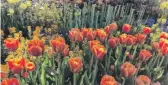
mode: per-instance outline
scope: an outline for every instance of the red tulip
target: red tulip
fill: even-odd
[[[168,42],[164,43],[161,49],[161,53],[165,56],[168,56],[168,43],[166,43]]]
[[[36,40],[35,38],[34,40],[30,40],[28,44],[28,53],[32,55],[33,56],[40,56],[44,50],[44,44],[42,40],[37,40],[39,39]]]
[[[135,68],[135,66],[128,62],[126,62],[122,64],[121,69],[121,74],[122,76],[127,78],[133,76],[136,72],[137,68]]]
[[[17,39],[12,38],[8,38],[4,40],[5,47],[10,51],[14,51],[18,48],[19,42],[19,40]]]
[[[159,44],[159,48],[162,48],[163,45],[166,41],[166,39],[162,38],[160,38]]]
[[[64,57],[69,55],[69,49],[68,45],[66,45],[62,52],[62,54]]]
[[[101,80],[100,85],[118,85],[116,81],[113,76],[105,75],[104,75]]]
[[[9,60],[8,59],[8,63],[9,69],[10,69],[12,73],[17,73],[17,74],[21,72],[24,68],[25,64],[25,59],[21,58],[14,58]]]
[[[144,27],[142,31],[143,31],[143,33],[147,35],[151,33],[151,28],[149,27]]]
[[[119,39],[115,37],[113,38],[111,38],[108,40],[108,44],[110,48],[114,48],[118,45],[119,41]]]
[[[86,35],[88,31],[88,29],[86,28],[82,28],[81,31],[83,36],[86,37]]]
[[[75,58],[70,58],[68,61],[68,63],[72,72],[74,73],[78,73],[81,69],[83,65],[82,60],[80,57],[73,57]]]
[[[131,29],[131,25],[127,24],[124,24],[122,27],[122,31],[126,33],[130,32],[132,28]]]
[[[58,37],[52,40],[50,40],[50,45],[51,45],[53,50],[55,51],[53,52],[62,52],[66,45],[64,38],[60,37]]]
[[[91,29],[90,28],[86,34],[86,37],[88,41],[93,40],[94,40],[96,36],[96,32]]]
[[[72,28],[74,29],[71,29],[71,31],[69,31],[69,37],[71,41],[76,42],[81,42],[83,39],[82,31],[81,33],[80,30],[76,28]]]
[[[28,62],[26,65],[26,69],[29,71],[34,71],[35,69],[35,64],[32,62]]]
[[[164,32],[163,31],[160,35],[160,39],[161,38],[167,39],[168,37],[168,33]]]
[[[146,61],[152,56],[150,52],[150,51],[144,49],[140,51],[139,55],[139,59],[142,61]]]
[[[29,74],[27,73],[29,72],[23,72],[22,75],[23,78],[27,78]]]
[[[135,85],[150,85],[151,81],[152,80],[148,77],[144,75],[141,75],[137,77],[135,81]]]
[[[20,85],[18,80],[15,78],[8,78],[10,79],[3,80],[1,83],[1,85]]]
[[[104,28],[105,32],[108,34],[109,34],[113,31],[117,29],[117,24],[115,23],[113,23],[109,25]]]
[[[137,40],[136,41],[137,44],[141,44],[145,41],[146,37],[146,35],[138,33],[135,35],[135,36]]]
[[[100,44],[96,45],[95,44],[92,48],[92,51],[94,55],[97,59],[103,59],[106,53],[105,47],[102,45],[98,45]]]

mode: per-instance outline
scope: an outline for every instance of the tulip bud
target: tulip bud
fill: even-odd
[[[143,33],[147,35],[151,33],[151,28],[149,27],[144,27],[142,31]]]
[[[141,75],[137,77],[135,81],[135,85],[150,85],[151,81],[152,80],[148,77],[144,75]]]
[[[131,25],[127,24],[124,24],[122,27],[122,32],[123,32],[127,33],[131,31]]]
[[[110,48],[114,48],[118,45],[119,41],[119,39],[114,37],[115,38],[111,38],[108,40],[108,44]]]

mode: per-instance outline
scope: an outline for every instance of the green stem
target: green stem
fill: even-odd
[[[92,81],[90,85],[94,85],[94,84],[98,70],[98,65],[97,67],[98,61],[98,59],[96,59],[96,64],[95,62],[94,70],[92,78]]]
[[[112,52],[112,49],[110,49],[110,52],[108,58],[106,70],[107,68],[107,72],[110,66],[110,60]]]
[[[126,78],[125,80],[125,77],[122,83],[122,85],[125,85]]]
[[[161,66],[163,62],[165,57],[163,56],[160,63],[158,67],[162,67]]]
[[[91,57],[89,69],[89,74],[91,74],[92,67],[93,63],[93,59],[94,57],[91,53],[92,56]]]
[[[77,80],[77,74],[75,73],[73,73],[73,85],[78,85],[76,84]]]

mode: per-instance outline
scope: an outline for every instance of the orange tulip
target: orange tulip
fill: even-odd
[[[69,35],[68,35],[71,41],[76,42],[81,42],[83,39],[82,31],[81,33],[80,30],[76,28],[73,28],[73,30],[72,28],[70,32],[69,30]]]
[[[50,44],[55,52],[62,52],[66,45],[64,38],[60,37],[55,38],[54,40],[50,40]]]
[[[86,28],[82,28],[81,31],[83,36],[86,37],[86,35],[88,31],[88,29]]]
[[[164,32],[163,31],[160,35],[160,39],[161,38],[167,39],[168,37],[168,33]]]
[[[105,27],[104,29],[107,34],[109,34],[113,31],[117,29],[118,27],[116,23],[111,23],[111,24]]]
[[[105,75],[104,75],[101,80],[100,85],[118,85],[116,81],[113,76]]]
[[[160,38],[159,44],[159,48],[162,48],[163,44],[166,43],[166,39],[162,38]]]
[[[105,47],[102,45],[101,45],[97,44],[99,45],[94,45],[92,48],[92,52],[97,59],[103,59],[106,53]]]
[[[125,44],[125,39],[127,38],[127,34],[122,34],[119,36],[120,42],[121,44]]]
[[[81,69],[83,65],[82,60],[80,57],[73,57],[75,58],[70,58],[68,61],[68,63],[72,72],[74,73],[78,73]]]
[[[142,31],[143,31],[143,33],[147,35],[151,33],[151,28],[149,27],[144,27]]]
[[[62,54],[64,57],[69,55],[69,49],[68,45],[66,45],[62,52]]]
[[[137,39],[135,39],[137,38],[131,35],[127,35],[126,39],[125,40],[125,44],[128,45],[134,45],[135,44]]]
[[[26,65],[26,69],[29,71],[34,71],[35,69],[35,64],[32,62],[28,62]]]
[[[114,48],[118,45],[119,41],[119,39],[115,37],[112,38],[111,37],[108,41],[108,44],[110,48]]]
[[[30,40],[28,44],[28,53],[34,56],[40,56],[44,50],[44,44],[42,40],[34,39],[35,40]]]
[[[144,75],[141,75],[137,77],[135,81],[135,85],[150,85],[151,81],[152,80],[148,77]]]
[[[10,78],[6,80],[3,80],[1,83],[1,85],[20,85],[18,80],[15,78]]]
[[[105,41],[106,37],[107,39],[107,35],[106,32],[102,29],[98,29],[96,30],[96,34],[100,39],[101,41]]]
[[[129,32],[130,32],[132,28],[131,29],[131,25],[127,24],[124,24],[122,27],[122,32],[128,33]]]
[[[137,68],[135,68],[135,66],[128,62],[126,62],[122,64],[121,69],[121,74],[122,76],[128,78],[126,77],[130,77],[133,76],[136,72]]]
[[[135,35],[135,36],[137,40],[136,41],[137,44],[141,44],[145,41],[146,37],[146,35],[138,33]]]
[[[139,55],[139,59],[142,61],[146,61],[152,56],[150,52],[150,51],[144,49],[140,51]]]
[[[14,51],[18,48],[19,42],[19,40],[17,39],[12,38],[8,38],[4,40],[5,47],[10,51]]]
[[[96,36],[96,32],[90,29],[89,29],[87,33],[86,32],[86,37],[88,41],[93,40],[94,40]]]
[[[96,40],[91,40],[93,41],[89,41],[89,47],[92,52],[92,48],[95,44],[96,45],[100,44],[100,41]]]
[[[157,42],[153,42],[152,45],[152,49],[158,52],[159,48],[159,43]]]
[[[9,32],[11,33],[15,33],[16,32],[16,28],[15,27],[11,27],[10,29],[9,27]]]
[[[19,73],[24,69],[25,63],[25,59],[21,58],[16,58],[8,60],[8,64],[9,68],[10,69],[12,73]]]

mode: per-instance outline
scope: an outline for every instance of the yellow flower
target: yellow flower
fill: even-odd
[[[13,15],[14,14],[14,10],[11,8],[9,8],[8,11],[8,15]]]
[[[163,24],[165,24],[167,20],[166,19],[162,19],[161,22]]]
[[[32,2],[30,1],[26,1],[25,3],[28,7],[32,6]]]
[[[10,29],[9,27],[9,32],[12,33],[13,33],[17,30],[16,29],[15,27],[11,27]]]
[[[167,8],[168,2],[162,2],[160,5],[161,10],[162,9],[164,9],[168,8],[168,6]]]
[[[22,3],[18,6],[22,9],[26,9],[27,7],[28,6],[24,3]]]
[[[19,40],[20,35],[19,37],[19,33],[14,33],[14,38],[18,38]]]
[[[20,2],[20,0],[8,0],[6,1],[10,4],[14,4]]]
[[[38,33],[40,33],[40,27],[38,26],[36,26],[35,31]]]

